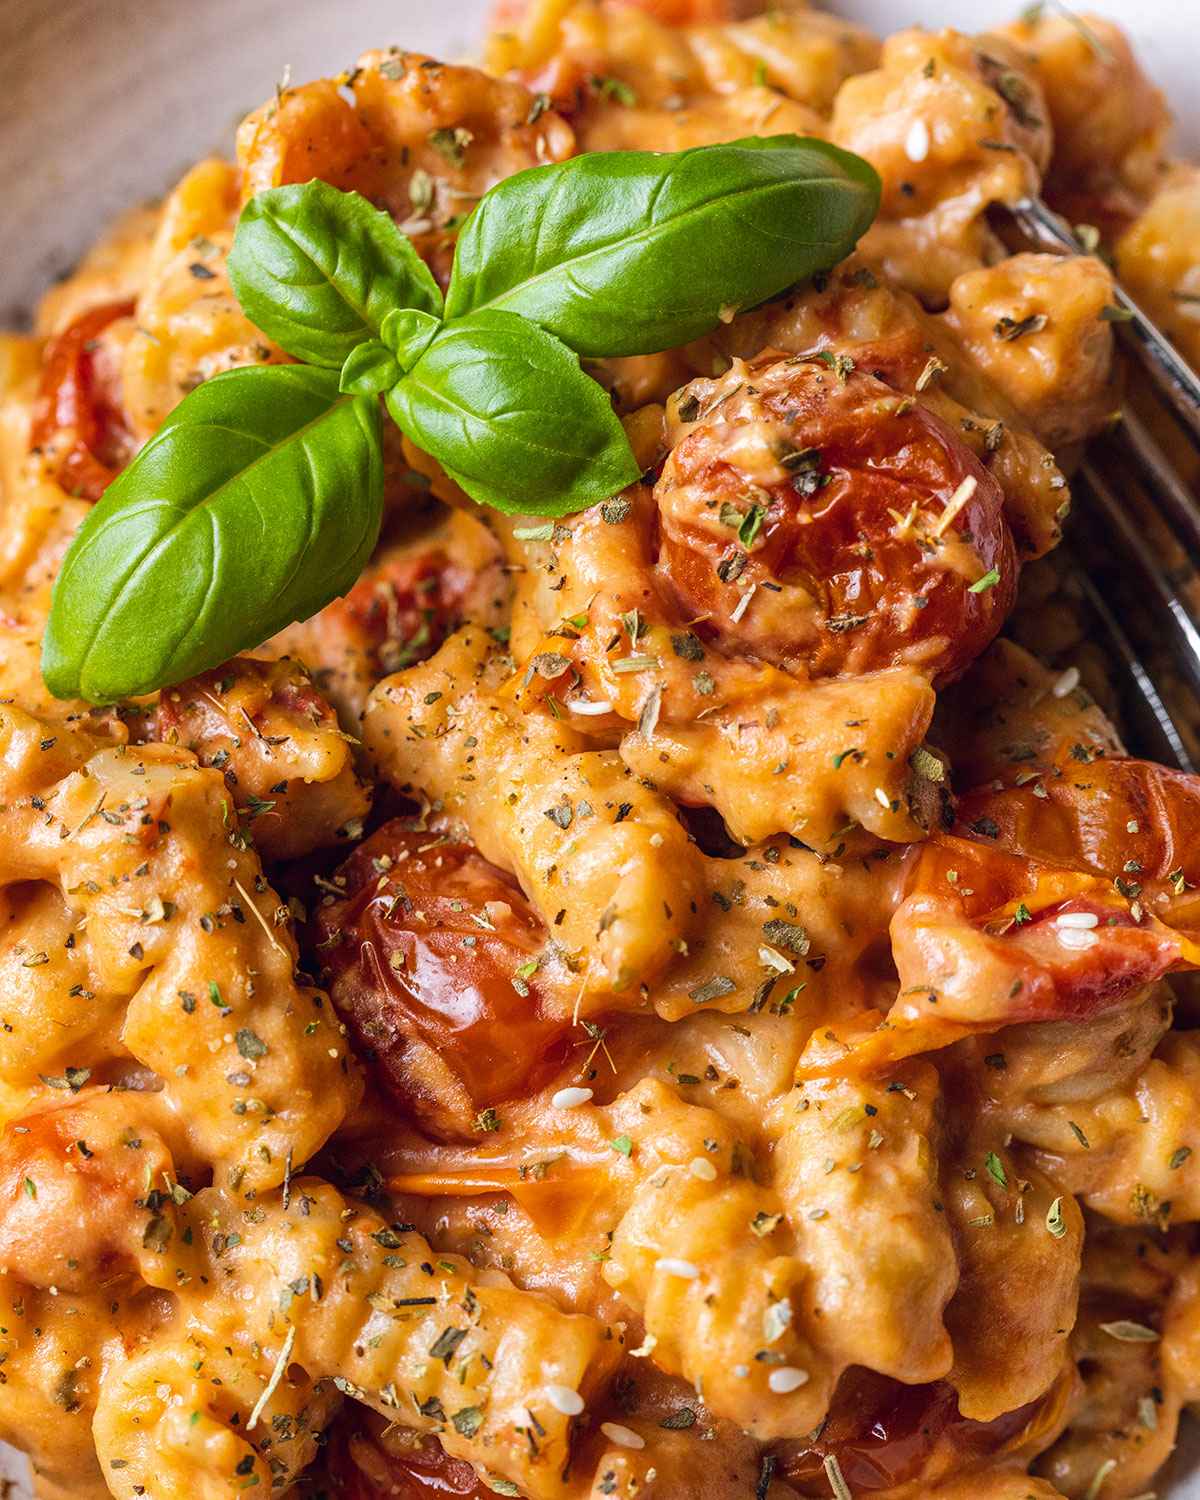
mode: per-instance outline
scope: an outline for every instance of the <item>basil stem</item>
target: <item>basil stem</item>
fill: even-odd
[[[433,456],[473,500],[504,512],[558,516],[604,500],[637,479],[639,471],[622,427],[603,388],[580,369],[578,357],[550,334],[510,312],[484,311],[445,324],[418,362],[385,398],[391,416],[411,440]]]
[[[516,174],[498,183],[481,200],[460,233],[444,314],[448,320],[486,308],[515,312],[543,326],[584,357],[643,354],[681,345],[712,330],[728,310],[752,307],[846,256],[871,223],[879,202],[880,180],[868,163],[821,140],[779,136],[703,147],[669,155],[639,152],[594,153]]]
[[[240,218],[227,264],[231,283],[246,315],[285,351],[308,363],[340,369],[355,346],[380,334],[384,318],[393,307],[413,308],[440,316],[443,298],[430,271],[390,217],[356,193],[343,192],[319,181],[261,191],[247,204]]]
[[[145,693],[214,666],[298,619],[307,618],[351,586],[373,550],[380,526],[383,486],[380,413],[377,401],[338,393],[338,373],[301,366],[242,368],[216,376],[188,395],[130,466],[114,481],[78,531],[58,577],[43,645],[42,675],[53,694],[101,703]]]

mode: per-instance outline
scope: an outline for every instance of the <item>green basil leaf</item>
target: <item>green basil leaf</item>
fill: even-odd
[[[373,339],[356,346],[348,356],[342,368],[339,384],[341,392],[361,395],[382,395],[401,378],[403,371],[395,355],[383,342]]]
[[[259,643],[294,620],[308,617],[351,586],[373,549],[382,516],[381,413],[376,399],[338,394],[338,374],[302,366],[240,368],[215,377],[190,394],[89,514],[71,544],[55,587],[41,658],[45,681],[53,694],[103,703],[153,690],[207,669]]]
[[[864,160],[825,142],[789,136],[749,139],[670,154],[639,152],[594,153],[515,174],[491,188],[468,218],[459,237],[444,315],[451,319],[485,308],[515,312],[538,323],[585,357],[641,354],[677,346],[712,330],[727,310],[752,307],[847,256],[879,208],[879,177]]]
[[[433,456],[474,500],[504,512],[555,516],[568,513],[609,497],[637,479],[640,470],[606,392],[580,369],[578,357],[547,332],[510,312],[484,311],[445,325],[419,361],[386,397],[389,413],[414,443]]]
[[[388,216],[356,193],[340,191],[320,181],[265,190],[253,196],[242,212],[228,260],[229,278],[246,315],[269,337],[295,357],[317,365],[340,369],[354,346],[379,334],[385,315],[395,307],[413,307],[440,316],[443,300],[434,278],[409,241]]]

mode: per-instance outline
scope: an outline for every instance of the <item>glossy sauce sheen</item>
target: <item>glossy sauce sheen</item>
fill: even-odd
[[[829,1416],[815,1444],[785,1457],[780,1471],[806,1495],[827,1496],[830,1490],[823,1463],[828,1455],[835,1456],[852,1495],[872,1493],[918,1481],[926,1472],[936,1448],[947,1443],[957,1455],[976,1459],[1014,1447],[1040,1421],[1053,1420],[1054,1390],[1038,1400],[987,1423],[965,1419],[958,1413],[956,1392],[946,1381],[911,1387],[864,1369],[854,1368],[843,1378]]]
[[[430,1440],[402,1454],[388,1451],[379,1443],[357,1435],[352,1441],[340,1434],[331,1445],[328,1461],[330,1477],[341,1500],[490,1500],[495,1492],[482,1482],[471,1465],[448,1456],[436,1441]]]
[[[523,980],[515,971],[540,957],[545,935],[542,924],[513,881],[483,859],[473,847],[395,820],[381,827],[341,868],[348,898],[319,911],[319,952],[332,979],[335,1001],[353,1031],[363,1032],[387,1085],[404,1094],[403,1032],[414,1033],[441,1053],[479,1104],[504,1099],[533,1086],[544,1067],[553,1070],[555,1045],[566,1033],[562,1022],[540,1016],[536,972]],[[397,1047],[380,1047],[371,1023],[381,1021],[401,1034]],[[529,993],[521,995],[513,977]]]

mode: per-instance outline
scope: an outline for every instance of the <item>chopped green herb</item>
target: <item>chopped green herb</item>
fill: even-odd
[[[1008,1188],[1008,1180],[1004,1166],[995,1152],[988,1152],[985,1161],[986,1170],[999,1186],[1003,1188]]]
[[[996,323],[993,330],[996,336],[1004,341],[1014,341],[1028,335],[1042,331],[1047,326],[1048,318],[1044,313],[1035,313],[1019,320],[1008,316],[1002,316]]]
[[[268,1048],[267,1044],[261,1040],[255,1032],[248,1028],[242,1028],[237,1031],[235,1039],[238,1051],[242,1057],[251,1060],[258,1060],[267,1054]]]
[[[702,1004],[732,993],[736,988],[735,982],[727,976],[715,976],[690,990],[688,995],[696,1004]]]

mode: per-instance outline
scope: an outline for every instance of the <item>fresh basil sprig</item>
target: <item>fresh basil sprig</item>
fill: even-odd
[[[700,337],[734,309],[753,306],[845,256],[875,216],[880,183],[867,163],[820,141],[778,135],[662,156],[636,151],[588,155],[514,175],[486,193],[459,236],[446,302],[424,262],[386,214],[319,181],[259,192],[242,212],[227,267],[245,315],[302,365],[242,368],[217,376],[189,394],[88,516],[71,545],[57,582],[43,648],[43,677],[54,695],[103,702],[147,692],[213,666],[319,609],[349,588],[374,548],[383,509],[381,402],[397,425],[479,503],[507,512],[559,516],[602,500],[637,479],[638,465],[605,391],[580,368],[580,358],[655,352]]]

